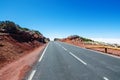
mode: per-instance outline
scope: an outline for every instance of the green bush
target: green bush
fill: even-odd
[[[93,42],[93,40],[87,38],[81,37],[80,37],[83,41],[88,42],[88,41]]]

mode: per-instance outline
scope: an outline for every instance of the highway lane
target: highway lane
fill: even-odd
[[[107,55],[104,55],[100,53],[92,51],[89,50],[76,47],[75,46],[60,42],[49,42],[48,46],[47,46],[35,67],[34,68],[31,72],[29,76],[25,79],[28,80],[120,80],[120,60],[119,58],[115,58]]]

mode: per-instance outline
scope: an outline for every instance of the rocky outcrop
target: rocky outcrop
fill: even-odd
[[[60,39],[56,38],[54,39],[62,42],[67,42],[68,43],[79,46],[84,47],[84,45],[83,40],[79,37],[81,36],[75,35],[71,35],[73,36],[69,36],[66,38]]]

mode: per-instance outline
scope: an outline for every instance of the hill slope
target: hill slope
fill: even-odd
[[[49,41],[49,39],[43,36],[39,31],[31,30],[30,30],[26,28],[22,28],[22,27],[18,25],[13,22],[9,21],[1,21],[0,24],[0,68],[4,66],[4,65],[12,62],[13,61],[18,59],[22,56],[29,53],[31,51],[40,46],[41,46]]]
[[[87,38],[81,37],[77,35],[73,35],[69,36],[66,38],[61,39],[57,38],[54,39],[54,41],[58,40],[59,41],[65,42],[75,45],[82,47],[84,47],[84,43],[87,42],[95,42],[92,40]]]

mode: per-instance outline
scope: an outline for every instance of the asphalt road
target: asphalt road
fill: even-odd
[[[96,51],[92,51],[87,49],[80,48],[75,46],[60,42],[49,42],[49,43],[44,50],[42,55],[32,70],[28,75],[25,80],[120,80],[120,58],[116,58],[111,56],[102,54]]]

